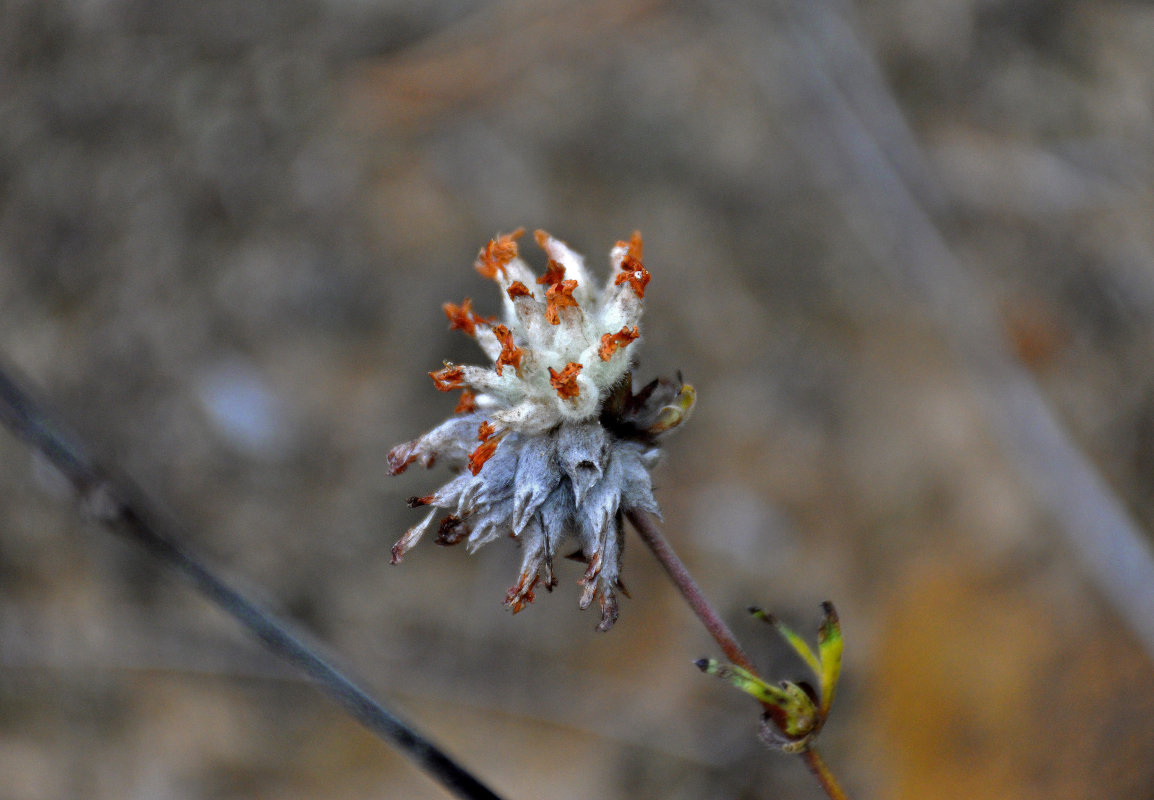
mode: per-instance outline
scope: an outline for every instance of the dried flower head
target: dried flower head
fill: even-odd
[[[429,514],[394,545],[391,559],[397,564],[431,526],[438,509],[448,512],[439,522],[437,542],[446,545],[465,541],[470,551],[504,534],[518,540],[524,553],[519,578],[506,595],[505,604],[515,613],[533,600],[537,586],[554,587],[553,558],[576,543],[575,557],[586,563],[579,606],[584,609],[597,599],[602,613],[599,630],[608,630],[616,620],[624,514],[634,509],[658,513],[649,473],[659,454],[658,439],[687,419],[694,401],[693,389],[679,380],[655,380],[634,394],[630,368],[639,337],[644,294],[651,275],[642,264],[642,242],[639,233],[611,249],[611,277],[598,292],[579,255],[543,230],[534,236],[548,258],[545,274],[537,278],[518,254],[519,231],[494,238],[479,254],[474,268],[501,286],[505,319],[499,325],[472,312],[471,300],[443,306],[451,327],[472,335],[494,364],[490,368],[449,364],[429,374],[438,390],[464,389],[455,416],[415,440],[394,447],[388,455],[390,474],[398,474],[416,460],[429,467],[438,459],[460,473],[433,494],[410,499],[410,506],[432,506]]]

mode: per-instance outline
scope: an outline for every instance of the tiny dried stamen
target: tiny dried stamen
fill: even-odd
[[[461,387],[464,379],[463,367],[447,364],[443,369],[433,372],[428,373],[433,380],[436,389],[440,391],[449,391]]]
[[[468,461],[468,468],[473,475],[477,475],[486,462],[492,457],[507,431],[496,432],[496,427],[487,421],[481,424],[478,431],[478,439],[482,442],[470,455]]]
[[[645,289],[651,278],[650,274],[644,267],[639,259],[633,256],[630,251],[623,259],[621,265],[621,271],[615,279],[615,285],[619,285],[625,282],[629,283],[639,298],[644,298]]]
[[[577,397],[580,391],[576,381],[577,376],[583,368],[581,364],[571,362],[564,367],[559,374],[551,367],[547,368],[550,374],[550,383],[561,399],[571,399]]]
[[[521,364],[523,356],[523,350],[514,345],[511,331],[504,325],[499,325],[493,328],[493,332],[498,341],[502,345],[502,349],[495,362],[496,374],[501,375],[504,366],[512,366],[520,377]]]
[[[481,423],[478,429],[477,441],[484,442],[490,438],[497,430],[495,425],[487,420]]]
[[[609,361],[615,352],[619,349],[626,346],[632,342],[639,338],[639,331],[636,325],[630,331],[627,326],[623,326],[620,331],[614,334],[607,333],[602,336],[599,351],[600,358],[604,361]]]
[[[445,302],[442,307],[450,324],[450,330],[461,330],[470,336],[476,336],[476,325],[489,321],[473,311],[471,298],[465,298],[461,305]]]
[[[578,307],[577,301],[572,297],[572,293],[578,284],[576,280],[564,280],[549,287],[546,294],[547,307],[546,312],[546,318],[549,323],[555,325],[559,324],[558,309],[564,307]]]
[[[492,279],[497,279],[499,273],[505,276],[507,264],[518,255],[518,248],[515,240],[524,234],[524,229],[520,228],[509,234],[499,235],[488,243],[479,253],[474,265],[475,269],[483,276]]]
[[[521,281],[513,281],[511,285],[505,290],[511,300],[516,300],[518,297],[527,296],[531,298],[535,298],[535,296]]]
[[[635,230],[631,236],[630,242],[628,244],[627,254],[640,261],[643,259],[643,242],[640,230]]]
[[[546,270],[545,274],[538,278],[536,282],[541,285],[553,286],[561,283],[564,279],[565,271],[565,267],[554,259],[550,258],[546,264]]]
[[[477,475],[487,461],[491,458],[499,444],[499,440],[493,439],[484,442],[475,449],[470,455],[468,461],[468,468],[473,475]]]
[[[470,389],[464,389],[453,412],[459,414],[464,413],[470,413],[476,410],[476,396]]]

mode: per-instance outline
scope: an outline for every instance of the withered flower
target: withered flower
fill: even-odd
[[[546,274],[538,279],[519,256],[516,233],[496,237],[478,254],[475,269],[500,284],[505,311],[502,325],[473,314],[470,303],[444,305],[451,326],[473,336],[494,365],[482,367],[449,364],[430,374],[437,390],[465,389],[457,415],[415,440],[394,447],[388,455],[390,474],[398,474],[416,460],[428,467],[438,460],[460,473],[431,495],[410,499],[410,506],[432,506],[429,514],[394,545],[391,559],[397,564],[431,526],[439,508],[446,513],[439,522],[437,541],[445,545],[464,541],[470,552],[503,535],[517,539],[524,553],[519,577],[504,602],[515,613],[532,601],[538,585],[550,590],[556,585],[552,562],[558,554],[576,545],[574,556],[586,563],[579,604],[584,610],[596,599],[603,613],[598,629],[607,631],[617,619],[624,514],[634,509],[658,514],[649,472],[659,458],[659,438],[687,419],[694,401],[693,389],[679,380],[655,380],[634,394],[630,368],[639,341],[644,292],[651,276],[641,263],[642,245],[639,233],[611,249],[609,279],[599,291],[587,272],[582,257],[543,230],[535,238],[548,257]]]

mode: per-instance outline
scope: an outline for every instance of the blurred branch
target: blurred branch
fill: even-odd
[[[1004,345],[993,309],[943,239],[931,215],[945,207],[922,152],[885,82],[878,64],[847,19],[849,9],[833,0],[778,0],[776,25],[786,28],[792,46],[787,63],[798,86],[796,106],[781,116],[800,156],[808,160],[891,283],[925,309],[960,360],[1007,454],[1076,552],[1100,591],[1154,658],[1154,559],[1148,539],[1084,454],[1073,443],[1032,378]],[[730,4],[724,12],[738,50],[767,94],[782,61],[769,62],[762,42],[751,34],[759,29],[750,10]]]
[[[321,655],[315,645],[305,643],[302,634],[240,593],[184,547],[172,525],[166,522],[127,479],[111,477],[108,472],[95,464],[75,441],[68,439],[45,411],[9,374],[0,368],[0,421],[61,472],[78,494],[84,509],[101,524],[142,547],[163,565],[183,575],[208,600],[244,626],[278,656],[292,664],[314,680],[320,689],[380,738],[396,747],[457,797],[485,800],[495,800],[499,797],[437,747],[397,717]]]

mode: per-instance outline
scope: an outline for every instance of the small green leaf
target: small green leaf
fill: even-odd
[[[696,392],[690,384],[683,384],[671,404],[662,407],[659,411],[655,420],[646,431],[655,435],[669,431],[687,421],[692,411],[696,401]]]
[[[793,630],[762,609],[752,606],[748,609],[751,614],[775,628],[813,672],[820,685],[820,701],[810,684],[784,681],[777,685],[770,685],[754,673],[736,665],[722,663],[712,659],[702,659],[694,663],[704,672],[717,676],[760,701],[766,709],[762,721],[764,733],[762,737],[766,742],[787,752],[802,752],[810,747],[814,737],[824,725],[833,702],[840,676],[844,642],[837,613],[832,603],[823,602],[824,616],[817,635],[817,653]]]
[[[821,708],[823,717],[829,713],[839,681],[844,643],[837,613],[832,603],[826,601],[823,605],[825,616],[818,632],[818,643],[821,666],[820,674],[821,694]]]
[[[795,632],[774,616],[757,607],[750,607],[749,612],[757,618],[773,626],[808,666],[819,681],[823,678],[822,667],[818,657],[804,640]]]
[[[721,663],[713,659],[702,659],[694,663],[702,671],[720,678],[764,703],[785,709],[792,703],[790,695],[781,688],[766,683],[761,679],[739,666]]]

